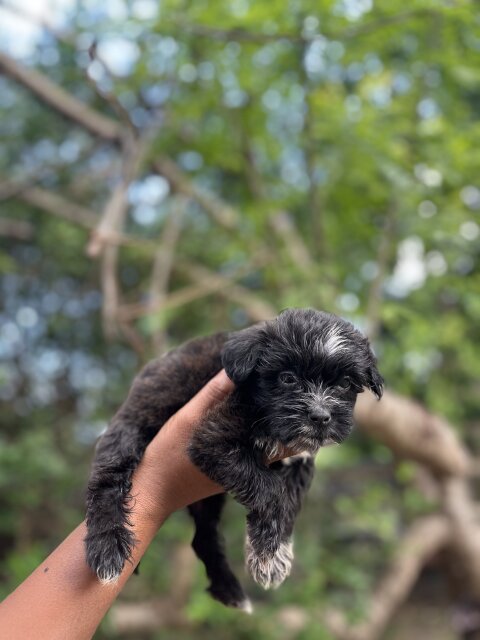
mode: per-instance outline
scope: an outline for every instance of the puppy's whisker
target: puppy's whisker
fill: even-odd
[[[253,422],[251,426],[253,428],[258,425],[263,423],[264,422],[268,421],[268,417],[266,416],[261,418],[260,418]]]

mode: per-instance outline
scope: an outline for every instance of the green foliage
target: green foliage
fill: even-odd
[[[119,112],[86,81],[88,68],[104,93],[113,92],[140,129],[157,126],[136,182],[129,188],[128,234],[159,243],[168,217],[175,214],[177,197],[154,173],[150,163],[161,155],[173,159],[191,183],[228,203],[238,213],[234,229],[224,228],[195,200],[187,203],[170,284],[170,294],[193,285],[180,261],[188,261],[235,280],[258,300],[278,310],[288,306],[319,306],[344,315],[361,327],[379,326],[374,342],[388,385],[449,418],[474,448],[479,448],[480,310],[479,229],[480,193],[480,93],[478,9],[472,1],[369,2],[293,0],[288,2],[109,0],[103,3],[81,2],[66,17],[62,41],[40,29],[23,62],[36,68],[91,107],[115,120]],[[28,221],[34,229],[31,238],[0,237],[1,310],[0,315],[0,575],[5,596],[82,517],[84,489],[93,443],[123,398],[141,359],[123,340],[106,341],[101,325],[100,265],[85,254],[89,231],[27,202],[17,193],[2,201],[1,218]],[[413,487],[414,468],[393,460],[390,451],[357,435],[341,447],[326,450],[319,456],[317,478],[296,533],[297,562],[292,576],[279,592],[264,594],[248,583],[260,614],[249,618],[222,609],[205,595],[206,580],[199,566],[185,612],[191,628],[174,631],[177,638],[328,638],[321,612],[332,605],[340,605],[353,620],[362,616],[367,596],[391,554],[399,535],[413,518],[434,508]],[[100,214],[119,176],[119,148],[96,139],[37,100],[24,88],[3,77],[0,81],[1,178],[39,186]],[[246,325],[253,313],[229,288],[138,318],[132,325],[151,356],[151,338],[163,331],[169,347],[200,333]],[[178,516],[166,523],[122,597],[135,601],[168,592],[175,576],[170,557],[177,545],[188,542],[192,531],[186,517]],[[118,274],[123,304],[148,300],[152,249],[138,245],[121,248]],[[239,571],[242,563],[243,512],[232,506],[226,519],[227,546]],[[271,216],[287,211],[295,229],[283,236],[273,231]],[[90,61],[86,50],[93,42],[113,72],[111,77]],[[308,267],[297,262],[294,238],[309,257]],[[10,34],[1,48],[15,54],[15,34]],[[98,637],[116,637],[107,620]],[[300,624],[288,608],[295,604],[303,610]],[[169,629],[150,637],[172,637]]]

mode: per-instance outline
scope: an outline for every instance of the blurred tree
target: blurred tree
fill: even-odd
[[[479,288],[480,132],[479,9],[469,0],[403,3],[344,0],[254,3],[244,0],[229,3],[139,0],[108,0],[102,4],[65,2],[63,11],[38,19],[20,4],[1,3],[0,104],[2,146],[0,156],[0,264],[2,295],[0,338],[0,507],[0,572],[6,594],[81,516],[83,490],[92,444],[123,397],[136,368],[147,358],[191,336],[266,318],[287,306],[312,306],[340,313],[370,333],[390,387],[450,419],[469,448],[468,455],[445,425],[409,403],[389,395],[382,418],[364,399],[358,417],[363,430],[340,449],[321,452],[317,482],[298,533],[302,549],[295,574],[279,593],[255,596],[274,615],[245,620],[220,609],[203,595],[203,575],[195,573],[193,595],[179,587],[178,616],[166,621],[185,629],[179,635],[248,637],[374,637],[406,595],[430,555],[446,543],[445,520],[415,520],[439,504],[457,534],[456,543],[476,573],[472,503],[462,480],[479,454]],[[170,521],[126,598],[144,599],[169,587],[170,550],[191,535],[181,517]],[[403,568],[416,535],[434,541],[416,553],[417,562],[388,603],[381,601],[380,621],[366,599],[393,549]],[[413,465],[399,465],[392,452],[421,461],[436,474],[426,485]],[[327,618],[317,610],[343,608],[348,617],[367,617],[355,636],[338,612]],[[228,534],[241,549],[241,515],[233,509]],[[387,573],[377,592],[390,593]],[[402,544],[397,538],[413,522]]]

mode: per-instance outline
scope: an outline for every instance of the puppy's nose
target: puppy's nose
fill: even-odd
[[[328,424],[331,420],[331,414],[327,409],[323,408],[316,408],[309,413],[309,419],[313,422],[320,425],[324,425]]]

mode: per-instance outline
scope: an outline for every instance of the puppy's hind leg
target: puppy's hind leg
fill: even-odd
[[[87,534],[85,538],[87,563],[103,584],[116,582],[126,562],[130,557],[135,541],[133,534],[129,527],[131,477],[141,458],[147,443],[134,427],[120,421],[116,420],[102,437],[97,446],[93,467],[87,490],[87,509],[86,514]]]
[[[225,494],[219,494],[199,501],[189,506],[188,511],[194,520],[196,529],[192,544],[193,549],[200,560],[204,563],[207,575],[210,580],[210,585],[207,589],[213,597],[227,606],[242,609],[248,613],[252,613],[252,605],[234,574],[231,570],[225,555],[222,537],[218,530],[218,525],[225,501]]]

